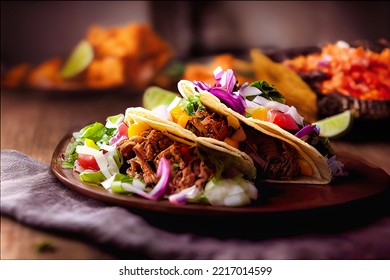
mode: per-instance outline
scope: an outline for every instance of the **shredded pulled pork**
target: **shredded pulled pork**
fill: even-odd
[[[219,140],[223,140],[229,136],[233,133],[232,128],[228,126],[226,119],[214,113],[210,113],[204,109],[202,110],[198,109],[193,116],[190,116],[188,123],[187,121],[186,129],[192,131],[195,135],[204,137],[208,137],[213,138]]]
[[[215,174],[215,168],[211,166],[203,160],[199,158],[195,147],[190,147],[181,143],[175,142],[165,134],[156,130],[147,130],[140,136],[134,137],[123,141],[116,146],[124,157],[128,167],[126,172],[130,177],[143,179],[144,182],[149,185],[157,183],[159,179],[156,174],[157,167],[162,157],[164,157],[170,161],[172,166],[168,194],[178,193],[184,189],[191,187],[195,185],[198,189],[203,189],[205,185]]]
[[[243,143],[242,150],[252,157],[258,168],[258,177],[263,178],[279,180],[287,180],[292,179],[298,176],[300,172],[299,166],[296,160],[297,158],[297,152],[288,144],[276,138],[265,135],[259,136],[258,132],[252,128],[247,127],[246,132],[248,137],[246,143]]]

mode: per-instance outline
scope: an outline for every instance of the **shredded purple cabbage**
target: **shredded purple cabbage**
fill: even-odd
[[[208,91],[215,96],[220,99],[221,102],[235,111],[244,115],[246,106],[245,99],[240,93],[247,85],[243,85],[237,93],[233,91],[237,81],[232,69],[228,69],[224,72],[220,67],[214,70],[214,77],[216,81],[214,86],[210,86],[209,84],[199,81],[194,81],[194,85],[198,87],[202,90]]]
[[[333,155],[329,158],[327,158],[327,163],[332,175],[332,176],[339,177],[348,176],[348,172],[345,168],[344,164],[336,159],[336,155]]]
[[[198,87],[202,90],[208,91],[211,87],[212,88],[209,84],[206,83],[201,81],[196,81],[196,80],[192,83],[194,83],[194,85]]]
[[[318,136],[320,131],[320,129],[318,125],[306,125],[295,134],[296,137],[301,138],[304,136],[313,134]]]

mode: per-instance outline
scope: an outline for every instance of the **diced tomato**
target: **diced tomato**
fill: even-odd
[[[77,160],[80,166],[86,170],[98,171],[100,169],[95,159],[92,155],[79,154]]]
[[[279,126],[284,129],[289,130],[299,130],[299,127],[291,116],[282,112],[274,109],[270,109],[267,115],[268,121],[273,123]]]
[[[189,147],[185,146],[182,146],[180,149],[180,154],[181,154],[184,161],[185,162],[189,162],[191,158],[190,154],[190,150]]]
[[[189,155],[189,148],[186,146],[182,146],[180,150],[181,154],[185,155]]]
[[[128,128],[126,124],[122,122],[121,125],[120,123],[117,129],[117,131],[119,138],[122,136],[127,136],[128,132]]]
[[[329,79],[324,79],[319,86],[320,91],[324,94],[337,92],[349,96],[365,100],[389,100],[388,94],[381,92],[380,88],[387,85],[390,78],[389,64],[390,58],[390,48],[385,48],[380,52],[376,52],[360,47],[355,48],[351,47],[347,47],[337,44],[327,44],[322,49],[321,53],[314,53],[304,56],[296,57],[290,60],[285,60],[283,63],[298,73],[315,73],[318,71],[329,73]],[[329,62],[327,68],[322,68],[323,62]]]
[[[126,124],[122,122],[121,125],[120,123],[115,134],[110,140],[109,144],[112,145],[116,143],[120,140],[123,136],[127,138],[128,136],[128,128]]]

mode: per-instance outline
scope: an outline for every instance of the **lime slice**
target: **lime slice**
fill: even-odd
[[[320,135],[323,136],[330,138],[335,138],[345,134],[352,126],[353,120],[353,116],[351,111],[349,110],[344,111],[344,112],[325,118],[314,123],[312,124],[317,124],[320,128]]]
[[[94,53],[93,48],[88,41],[82,40],[73,50],[63,66],[61,70],[60,74],[62,78],[67,79],[71,78],[77,75],[87,68],[92,61],[94,57]]]
[[[147,109],[151,110],[155,108],[160,105],[164,105],[168,106],[175,98],[175,97],[179,95],[175,93],[168,90],[166,90],[156,86],[151,86],[145,90],[143,97],[143,107]]]

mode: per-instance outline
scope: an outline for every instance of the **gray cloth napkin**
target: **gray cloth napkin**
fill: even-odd
[[[189,232],[185,233],[179,233],[160,228],[147,222],[144,218],[122,207],[108,205],[86,197],[67,188],[52,174],[49,165],[40,162],[17,151],[11,150],[1,150],[1,211],[3,215],[9,216],[22,223],[36,228],[53,231],[81,238],[101,247],[120,252],[126,258],[126,253],[138,255],[142,258],[161,259],[388,259],[390,250],[390,218],[386,217],[367,226],[338,233],[331,233],[303,234],[286,237],[277,237],[258,240],[239,238],[219,238],[215,236],[207,236]]]

